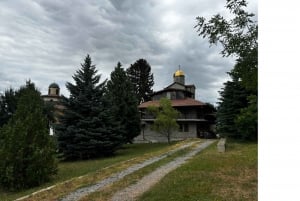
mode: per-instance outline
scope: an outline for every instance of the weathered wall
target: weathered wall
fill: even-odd
[[[167,142],[167,137],[161,134],[151,130],[150,125],[151,124],[146,124],[145,128],[144,129],[144,140],[143,137],[143,131],[142,129],[141,134],[134,139],[135,142],[147,141],[156,142]],[[171,136],[171,141],[184,140],[182,139],[192,138],[196,138],[197,136],[196,124],[192,123],[189,123],[189,130],[188,132],[184,132],[174,131],[173,132]]]

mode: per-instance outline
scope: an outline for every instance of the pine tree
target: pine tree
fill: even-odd
[[[51,176],[57,172],[57,163],[55,155],[55,145],[53,139],[48,133],[47,124],[47,120],[43,112],[43,101],[40,96],[40,94],[34,87],[33,83],[27,82],[27,85],[21,89],[22,93],[20,95],[17,105],[17,109],[15,113],[6,125],[0,130],[1,134],[0,143],[0,182],[3,187],[15,190],[39,185],[44,182],[49,180]]]
[[[241,109],[246,107],[247,105],[247,98],[248,94],[246,90],[242,85],[240,81],[239,81],[235,79],[233,81],[229,81],[224,84],[225,86],[221,92],[220,93],[221,96],[217,113],[217,130],[220,134],[225,136],[228,137],[240,139],[242,138],[242,133],[238,132],[238,127],[235,122],[237,118],[240,113]]]
[[[112,154],[122,143],[122,136],[120,132],[120,125],[115,121],[111,115],[111,109],[110,104],[106,98],[105,93],[105,87],[106,81],[99,84],[100,79],[100,75],[97,75],[97,71],[95,65],[93,65],[89,55],[88,54],[81,66],[81,69],[76,72],[73,77],[75,84],[69,83],[69,82],[65,85],[70,92],[70,98],[63,97],[62,103],[65,108],[62,115],[59,119],[59,123],[56,127],[56,132],[59,149],[63,154],[66,160],[87,159],[99,156]]]
[[[107,86],[109,99],[112,104],[114,109],[113,111],[113,115],[116,121],[120,122],[122,131],[124,136],[125,142],[131,143],[134,137],[138,136],[140,133],[140,116],[138,110],[137,100],[134,93],[132,84],[128,77],[127,77],[126,73],[122,67],[120,62],[118,62],[117,66],[111,74],[111,80],[108,81]]]
[[[152,86],[153,88],[154,82],[153,73],[151,73],[151,67],[145,59],[139,59],[127,69],[127,74],[129,78],[133,84],[135,93],[139,104],[142,102],[149,101],[151,93],[153,93]]]

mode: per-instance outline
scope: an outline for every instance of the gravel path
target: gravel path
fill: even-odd
[[[116,173],[109,177],[93,185],[86,187],[80,188],[60,200],[62,201],[73,201],[78,200],[83,197],[89,194],[99,190],[108,185],[123,178],[128,175],[142,168],[160,160],[167,157],[167,156],[176,152],[183,149],[191,146],[198,142],[192,142],[185,144],[175,149],[155,157],[151,158],[147,160],[142,163],[134,165],[120,172]]]
[[[148,190],[161,179],[167,174],[181,165],[187,162],[187,160],[191,158],[214,142],[214,140],[210,140],[198,145],[195,149],[184,156],[176,158],[176,159],[160,167],[151,173],[143,177],[139,182],[124,189],[118,192],[112,197],[112,201],[132,201],[134,200]]]

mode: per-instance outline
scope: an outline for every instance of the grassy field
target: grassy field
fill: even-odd
[[[169,174],[150,190],[144,194],[139,200],[142,201],[159,201],[163,200],[174,201],[217,201],[221,200],[232,201],[248,201],[246,200],[252,201],[257,200],[257,143],[247,143],[229,142],[226,153],[218,153],[215,144],[210,147],[199,154],[192,160]]]
[[[135,144],[125,145],[123,149],[119,150],[114,157],[91,160],[72,162],[63,162],[59,163],[58,170],[58,174],[49,182],[39,187],[29,189],[18,192],[8,192],[0,188],[0,201],[9,200],[13,200],[15,199],[47,187],[57,183],[62,182],[69,179],[83,175],[94,172],[102,168],[124,161],[140,156],[142,156],[150,152],[155,152],[169,147],[169,145],[165,143],[155,143],[151,144]]]
[[[190,147],[176,152],[159,161],[154,163],[139,170],[131,174],[126,176],[122,179],[104,188],[103,190],[92,193],[85,197],[80,199],[80,201],[109,201],[112,196],[118,191],[129,186],[138,182],[144,176],[151,173],[153,171],[163,165],[173,160],[177,157],[182,156],[186,154],[190,151],[191,151],[192,147]]]
[[[166,200],[171,201],[179,201],[183,200],[187,201],[224,200],[228,201],[241,200],[257,200],[257,144],[253,143],[247,143],[229,142],[227,148],[226,153],[217,153],[216,144],[214,144],[194,157],[191,161],[170,173],[149,191],[144,194],[140,199],[144,201]],[[39,187],[26,190],[19,192],[7,192],[0,189],[0,200],[13,200],[17,198],[31,193],[43,188],[68,180],[75,177],[75,180],[63,184],[59,184],[56,188],[25,200],[55,200],[73,189],[98,181],[113,173],[126,168],[133,164],[141,161],[170,149],[175,146],[179,146],[180,142],[169,147],[167,144],[139,144],[127,145],[122,149],[118,151],[114,157],[75,162],[63,162],[59,164],[59,171],[57,176],[50,182]],[[182,150],[160,161],[142,169],[131,175],[126,176],[124,179],[109,186],[101,192],[96,192],[82,199],[83,200],[107,200],[115,192],[127,186],[135,183],[145,175],[178,156],[183,155],[188,150]],[[82,175],[88,175],[79,179],[77,177]],[[106,169],[104,167],[111,167]]]

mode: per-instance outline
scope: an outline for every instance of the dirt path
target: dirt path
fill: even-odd
[[[100,190],[106,186],[121,179],[130,174],[140,169],[158,161],[162,159],[167,157],[167,156],[176,152],[180,150],[184,149],[193,145],[200,142],[198,140],[198,142],[193,141],[195,142],[190,142],[179,147],[173,150],[167,152],[155,157],[151,158],[147,160],[142,163],[134,165],[107,178],[103,180],[102,180],[95,184],[87,187],[80,188],[60,200],[63,201],[73,201],[78,200],[83,197],[89,194]]]
[[[191,158],[214,142],[214,140],[210,140],[198,145],[195,149],[184,156],[176,158],[176,159],[164,165],[157,169],[153,172],[143,177],[139,182],[124,189],[118,192],[112,197],[112,201],[132,201],[134,200],[148,190],[155,184],[159,182],[164,176],[181,165],[187,162],[187,160]]]

